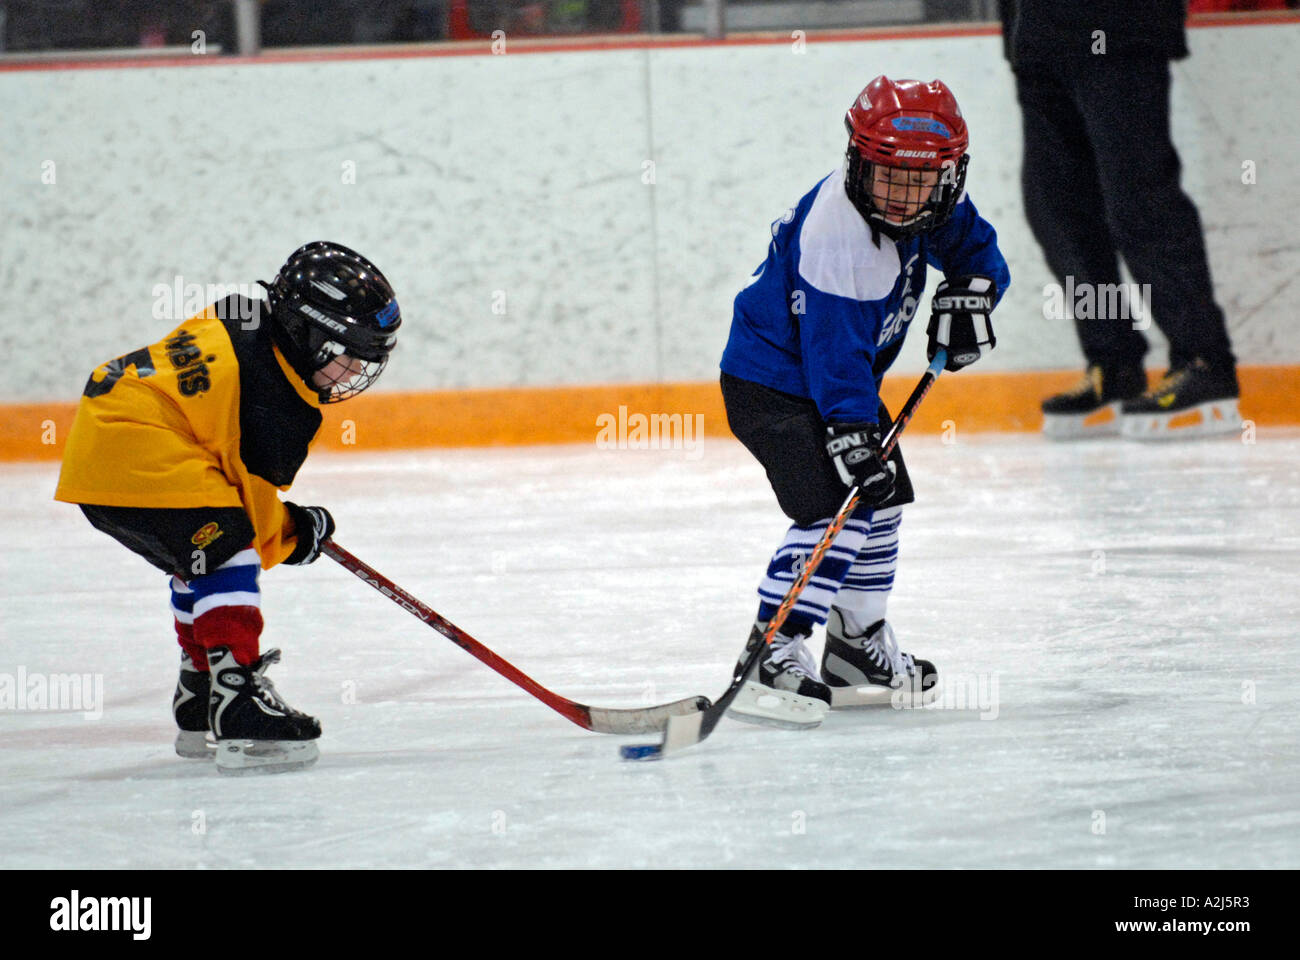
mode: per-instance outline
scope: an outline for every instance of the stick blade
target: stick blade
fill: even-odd
[[[703,739],[702,723],[706,713],[702,710],[672,715],[667,718],[663,741],[658,744],[626,745],[620,748],[620,756],[626,760],[654,760],[663,758],[673,752],[698,743]]]
[[[700,695],[652,707],[627,709],[587,707],[590,723],[587,728],[595,732],[626,735],[663,732],[673,717],[697,715],[711,706],[710,699]]]

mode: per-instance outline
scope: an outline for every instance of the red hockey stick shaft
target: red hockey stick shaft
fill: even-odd
[[[550,691],[396,584],[330,539],[322,545],[322,552],[359,578],[495,671],[577,725],[595,732],[622,734],[663,730],[668,716],[697,712],[709,706],[708,698],[700,696],[644,708],[599,708],[576,702]]]

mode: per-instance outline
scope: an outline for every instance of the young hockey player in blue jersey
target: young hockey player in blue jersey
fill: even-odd
[[[885,615],[896,566],[901,507],[915,498],[897,446],[886,461],[879,453],[891,420],[879,397],[881,379],[900,351],[926,282],[927,264],[945,275],[935,295],[955,296],[968,310],[932,314],[928,328],[930,359],[942,347],[948,354],[947,370],[958,370],[994,348],[995,341],[989,315],[1010,282],[993,227],[980,217],[964,189],[969,136],[955,97],[941,81],[891,80],[881,75],[866,87],[845,116],[850,140],[843,168],[826,176],[773,226],[768,257],[735,301],[732,326],[721,364],[721,386],[731,429],[764,467],[782,510],[793,521],[760,583],[758,616],[736,671],[763,634],[795,576],[855,482],[861,486],[862,503],[840,533],[729,712],[739,719],[790,727],[815,727],[832,705],[886,703],[902,685],[934,694],[935,666],[901,651]],[[823,621],[827,636],[820,670],[804,643]]]

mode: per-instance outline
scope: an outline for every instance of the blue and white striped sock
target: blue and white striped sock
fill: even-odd
[[[834,603],[836,607],[851,615],[850,629],[861,630],[886,617],[886,608],[896,572],[899,546],[899,528],[902,510],[901,506],[874,511],[870,523],[870,530],[861,549],[849,569]]]
[[[870,521],[856,514],[844,526],[793,607],[780,632],[788,635],[811,633],[813,627],[824,622],[843,581],[866,540],[870,529]],[[759,621],[767,621],[774,615],[786,593],[831,522],[828,518],[810,526],[792,525],[772,558],[758,590],[760,602],[758,617]]]

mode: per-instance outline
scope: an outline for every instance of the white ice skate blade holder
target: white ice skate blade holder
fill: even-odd
[[[893,707],[900,710],[906,707],[925,706],[935,701],[939,693],[937,681],[924,691],[913,690],[902,684],[891,686],[872,684],[844,687],[831,687],[832,697],[832,709],[868,707]]]
[[[207,731],[178,731],[174,745],[177,755],[186,759],[212,759],[216,753],[216,744]]]
[[[319,757],[319,750],[314,740],[300,741],[263,741],[230,739],[217,742],[216,765],[219,773],[226,775],[270,774],[302,769],[316,762]]]
[[[789,729],[812,729],[821,724],[829,708],[824,701],[769,687],[755,681],[747,681],[740,690],[726,714],[739,721]]]
[[[1178,412],[1146,414],[1129,414],[1122,417],[1121,431],[1125,438],[1144,440],[1165,440],[1240,432],[1242,423],[1236,398],[1206,402]]]
[[[1044,414],[1043,425],[1043,433],[1047,438],[1055,440],[1069,440],[1096,437],[1119,436],[1121,431],[1121,406],[1119,401],[1114,401],[1086,414]]]

